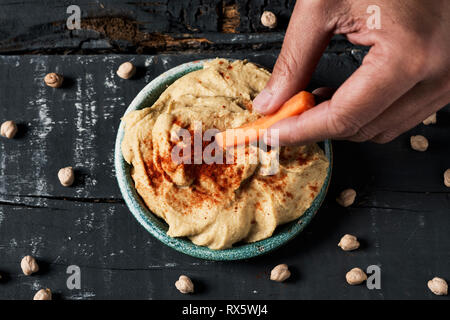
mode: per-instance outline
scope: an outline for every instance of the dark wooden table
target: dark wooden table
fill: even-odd
[[[165,246],[145,231],[128,211],[117,186],[113,164],[114,140],[121,116],[135,95],[150,81],[164,71],[184,62],[210,57],[245,58],[271,68],[275,62],[293,2],[237,1],[176,1],[140,4],[122,1],[109,5],[96,1],[78,1],[83,11],[83,29],[76,32],[64,30],[65,9],[70,3],[59,2],[24,1],[0,6],[0,121],[12,119],[19,123],[19,134],[15,140],[0,139],[0,275],[0,299],[30,299],[40,287],[51,287],[57,298],[70,299],[335,299],[399,299],[436,298],[427,289],[425,282],[436,275],[450,279],[450,190],[443,185],[443,172],[450,167],[450,107],[438,112],[438,123],[428,127],[421,125],[388,144],[334,142],[334,164],[332,181],[326,201],[311,224],[296,239],[273,253],[254,259],[232,262],[212,262],[186,256]],[[358,67],[367,49],[353,47],[337,36],[322,58],[310,86],[338,86]],[[364,286],[350,287],[343,277],[350,268],[357,266],[364,268],[377,264],[381,269],[381,290],[369,290]],[[278,263],[288,263],[294,276],[286,283],[280,284],[267,280],[271,268]],[[259,15],[267,7],[281,16],[280,28],[268,33],[258,23]],[[188,297],[178,294],[173,284],[180,274],[188,274],[195,282],[197,293]],[[342,252],[336,244],[344,233],[355,234],[362,240],[362,248],[354,252]],[[351,186],[359,192],[356,203],[350,208],[339,207],[334,200],[339,191]],[[37,258],[42,271],[28,278],[20,272],[20,259],[29,253]],[[63,188],[57,180],[57,169],[69,165],[75,166],[77,178],[73,187]],[[138,66],[138,75],[132,80],[122,80],[114,74],[119,64],[130,59]],[[134,26],[134,38],[122,39],[100,23],[109,19],[116,21],[111,25]],[[68,290],[66,268],[75,264],[81,268],[81,289]],[[429,151],[422,153],[411,150],[408,137],[413,134],[424,134],[430,141]],[[54,89],[45,86],[42,80],[45,74],[53,71],[62,73],[66,79],[64,88]],[[197,16],[188,9],[194,5],[202,7]]]

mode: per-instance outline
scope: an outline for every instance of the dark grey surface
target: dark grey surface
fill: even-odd
[[[421,125],[389,144],[334,142],[335,159],[331,186],[326,201],[313,221],[299,237],[277,251],[256,259],[233,262],[214,262],[201,260],[181,254],[163,245],[144,230],[127,210],[116,183],[113,165],[114,138],[121,116],[135,95],[150,81],[164,71],[183,62],[217,56],[247,58],[268,67],[273,66],[277,52],[241,52],[233,54],[218,52],[212,54],[183,54],[144,56],[0,56],[0,120],[12,119],[20,123],[20,132],[16,140],[0,139],[0,272],[3,276],[0,285],[0,299],[30,299],[40,287],[50,287],[56,294],[56,298],[71,299],[185,299],[189,298],[208,299],[344,299],[435,298],[426,287],[426,281],[436,275],[450,279],[450,191],[444,186],[442,174],[450,165],[450,144],[449,140],[450,110],[446,108],[438,113],[438,124],[426,127]],[[326,53],[313,78],[313,86],[339,84],[357,67],[358,61],[349,56]],[[354,266],[366,267],[373,264],[380,265],[382,272],[382,290],[369,290],[364,286],[350,287],[344,280],[345,272]],[[294,276],[286,283],[280,284],[267,280],[271,268],[278,263],[288,263]],[[334,198],[340,189],[353,187],[359,192],[355,206],[345,209],[336,205]],[[187,297],[178,293],[173,284],[180,274],[190,275],[195,283],[197,294]],[[42,270],[37,274],[26,278],[20,271],[20,259],[27,254],[36,255]],[[352,233],[362,239],[362,248],[354,252],[343,252],[336,245],[343,233]],[[136,80],[123,80],[114,75],[118,64],[131,59],[139,68]],[[76,169],[77,179],[73,187],[63,188],[57,180],[58,168],[72,164]],[[81,267],[81,290],[69,290],[66,286],[66,267],[73,264]],[[59,89],[46,88],[42,80],[45,74],[52,71],[61,72],[66,78],[64,87]],[[430,142],[430,149],[423,154],[409,148],[409,134],[426,135]]]
[[[81,0],[59,1],[26,0],[11,2],[0,2],[0,53],[15,52],[70,50],[112,50],[118,52],[136,52],[137,48],[148,51],[165,49],[172,50],[183,48],[217,48],[221,46],[247,47],[264,42],[268,44],[280,44],[295,1],[273,1],[269,4],[263,0],[249,0],[227,1],[220,0],[146,1],[131,1],[121,0],[109,1]],[[66,25],[67,15],[66,8],[70,5],[79,5],[82,15],[81,30],[67,30]],[[261,25],[259,18],[263,10],[272,10],[278,15],[279,25],[275,30],[271,30]],[[221,32],[228,32],[227,36]]]
[[[99,0],[21,0],[19,1],[0,1],[0,54],[43,53],[47,54],[124,53],[141,53],[152,54],[167,51],[177,52],[181,50],[198,51],[231,50],[255,50],[280,49],[285,30],[295,3],[295,0],[177,0],[130,1],[126,0],[103,1]],[[81,12],[81,30],[67,30],[66,21],[69,16],[66,11],[68,5],[79,5]],[[278,26],[273,29],[265,28],[260,21],[260,16],[264,10],[274,11],[278,19]],[[351,51],[349,44],[341,35],[333,38],[330,48],[337,52]]]

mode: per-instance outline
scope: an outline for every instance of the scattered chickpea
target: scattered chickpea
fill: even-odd
[[[74,181],[74,172],[73,168],[69,166],[70,167],[61,168],[58,172],[58,177],[60,181],[60,182],[63,186],[67,187],[72,185]]]
[[[447,295],[448,293],[448,286],[447,282],[443,279],[438,277],[434,277],[431,281],[430,279],[427,284],[429,289],[436,295]]]
[[[437,116],[435,112],[434,114],[431,115],[424,120],[423,119],[423,124],[425,125],[436,124],[437,120]]]
[[[50,289],[48,288],[44,289],[39,290],[35,295],[34,294],[33,300],[52,300],[52,294]]]
[[[275,14],[273,12],[269,11],[264,11],[262,15],[261,16],[261,21],[262,25],[271,29],[276,27],[277,25],[277,18]]]
[[[410,141],[412,149],[422,152],[426,151],[428,148],[429,144],[428,139],[421,135],[417,135],[415,136],[411,136]]]
[[[118,67],[117,74],[120,78],[126,79],[129,79],[135,74],[136,70],[135,66],[130,62],[126,62],[122,64]]]
[[[27,255],[21,260],[21,268],[24,274],[28,276],[39,271],[39,267],[34,257]]]
[[[18,130],[17,126],[15,122],[10,120],[10,121],[3,122],[0,128],[0,132],[1,136],[11,139],[15,136]]]
[[[444,173],[444,182],[445,186],[450,187],[450,169],[447,169]]]
[[[46,75],[44,79],[45,84],[50,87],[57,88],[61,87],[64,79],[63,76],[56,73],[50,73]]]
[[[336,198],[337,203],[344,207],[348,207],[354,203],[356,196],[356,191],[353,189],[347,189],[342,191],[337,199]]]
[[[352,235],[349,234],[345,234],[341,239],[338,245],[342,250],[347,251],[351,251],[359,248],[360,244],[356,237]]]
[[[177,281],[175,282],[175,286],[180,292],[184,294],[193,293],[194,291],[194,286],[190,278],[184,275],[181,275]]]
[[[352,268],[346,275],[346,280],[348,284],[353,285],[358,285],[367,280],[367,276],[363,270],[359,268]]]
[[[291,274],[286,264],[280,264],[278,265],[272,269],[270,276],[270,280],[272,280],[278,282],[282,282],[289,278]]]

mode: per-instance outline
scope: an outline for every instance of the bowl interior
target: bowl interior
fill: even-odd
[[[330,140],[319,143],[330,163],[324,184],[310,207],[300,218],[289,223],[278,227],[272,237],[253,243],[240,243],[229,249],[219,250],[213,250],[193,244],[189,239],[181,238],[172,238],[167,235],[168,225],[161,219],[155,216],[146,206],[136,191],[130,172],[130,167],[123,158],[121,151],[121,144],[124,134],[123,124],[121,123],[117,134],[115,148],[115,170],[121,192],[128,207],[140,224],[154,236],[165,244],[180,252],[199,258],[211,260],[234,260],[245,259],[261,255],[281,246],[293,238],[302,231],[316,213],[325,197],[330,182],[332,166],[332,151]],[[201,69],[206,59],[183,64],[167,71],[149,83],[136,97],[127,109],[125,113],[151,106],[159,97],[164,90],[177,79],[190,72]]]

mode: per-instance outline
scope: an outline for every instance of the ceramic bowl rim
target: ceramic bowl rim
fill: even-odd
[[[326,195],[331,177],[333,159],[331,141],[327,140],[323,141],[323,149],[330,163],[325,181],[320,191],[311,205],[300,218],[278,227],[271,237],[252,243],[243,243],[229,249],[215,250],[193,244],[189,239],[181,238],[173,238],[167,235],[163,227],[165,223],[148,209],[136,191],[134,184],[129,172],[131,167],[123,158],[121,150],[121,144],[124,134],[124,126],[121,120],[116,138],[114,159],[116,176],[121,193],[128,208],[140,224],[151,234],[166,245],[182,253],[198,258],[210,260],[238,260],[251,258],[265,254],[285,244],[299,234],[310,222],[320,207]],[[184,63],[165,72],[154,79],[143,88],[133,100],[127,109],[124,115],[132,111],[152,105],[167,86],[185,74],[202,68],[203,63],[212,59],[205,59],[196,61]],[[149,97],[157,90],[156,97]],[[146,99],[155,100],[150,102]]]

